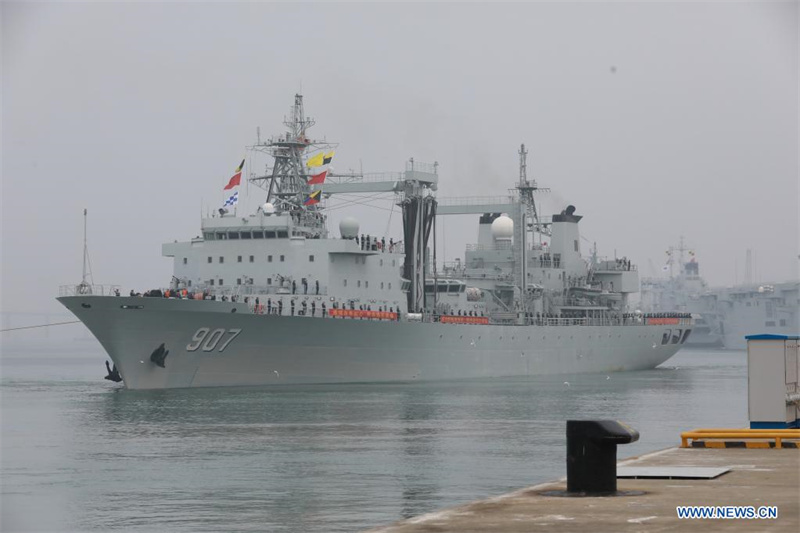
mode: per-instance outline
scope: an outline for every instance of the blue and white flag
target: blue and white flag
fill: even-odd
[[[238,202],[238,196],[239,192],[237,191],[236,191],[224,202],[223,207],[235,206]]]

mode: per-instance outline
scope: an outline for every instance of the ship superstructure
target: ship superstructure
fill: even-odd
[[[307,131],[314,122],[305,116],[302,95],[297,95],[284,134],[251,147],[274,158],[267,172],[252,174],[249,181],[265,190],[265,202],[254,212],[245,214],[222,208],[201,220],[202,234],[188,241],[163,244],[163,255],[173,258],[174,274],[169,288],[149,292],[155,298],[76,295],[59,298],[101,340],[128,388],[142,388],[423,379],[450,379],[573,372],[603,372],[654,367],[673,355],[688,338],[693,324],[687,313],[641,314],[630,308],[628,297],[639,289],[638,268],[626,260],[584,259],[581,253],[580,216],[572,205],[549,217],[539,216],[535,196],[544,191],[527,175],[526,148],[520,147],[520,175],[515,187],[501,198],[437,198],[438,166],[409,160],[403,172],[369,175],[313,171],[312,163],[330,161],[336,144],[311,140]],[[385,235],[362,230],[354,218],[343,218],[336,233],[329,228],[325,208],[328,198],[342,194],[392,193],[404,219],[402,235]],[[478,242],[468,246],[463,262],[438,262],[435,221],[448,215],[475,215]]]
[[[700,264],[694,251],[687,247],[682,236],[677,246],[670,246],[666,252],[667,260],[662,269],[667,277],[652,277],[642,279],[639,307],[643,312],[652,313],[674,312],[689,313],[694,317],[694,326],[691,338],[687,341],[687,345],[697,348],[723,348],[723,338],[718,310],[709,297],[709,286],[700,274]]]
[[[732,287],[712,288],[703,295],[702,300],[705,307],[713,310],[719,324],[718,328],[725,348],[735,350],[747,350],[746,336],[760,334],[792,335],[800,330],[800,281],[789,281],[777,283],[746,284]]]
[[[778,283],[754,283],[750,281],[740,285],[728,287],[712,287],[700,275],[700,266],[693,251],[686,246],[682,237],[678,246],[669,248],[667,252],[668,259],[664,267],[665,272],[669,273],[669,278],[646,278],[642,280],[640,309],[648,313],[671,312],[690,313],[694,318],[694,325],[691,337],[687,342],[687,346],[705,348],[722,348],[732,350],[746,350],[746,335],[765,334],[791,335],[800,329],[800,281],[790,281]]]

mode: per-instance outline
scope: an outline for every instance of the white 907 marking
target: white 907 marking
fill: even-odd
[[[217,346],[226,334],[229,335],[219,347],[218,352],[223,352],[228,345],[241,333],[242,329],[231,329],[227,330],[220,328],[212,330],[206,326],[198,329],[192,337],[192,342],[186,345],[186,350],[190,352],[197,351],[200,347],[205,352],[209,352],[214,351]]]

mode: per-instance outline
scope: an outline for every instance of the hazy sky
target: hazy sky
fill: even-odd
[[[224,185],[260,126],[263,137],[280,132],[294,94],[302,87],[308,113],[318,121],[311,133],[338,142],[336,170],[363,167],[365,171],[402,170],[407,159],[440,162],[440,197],[504,194],[517,178],[519,143],[529,146],[529,175],[553,190],[542,201],[550,209],[576,204],[584,236],[606,254],[632,257],[645,275],[664,264],[666,248],[683,234],[701,262],[701,273],[714,285],[743,281],[745,249],[752,248],[760,280],[798,278],[798,3],[599,2],[512,4],[318,4],[218,3],[78,4],[2,3],[2,310],[7,311],[58,311],[57,286],[81,280],[83,207],[90,212],[90,249],[95,281],[141,290],[169,283],[172,261],[161,257],[161,243],[198,235],[201,202],[218,205]],[[463,254],[463,244],[476,241],[477,218],[446,219],[447,260]],[[389,210],[361,209],[357,212],[366,233],[383,234]],[[391,235],[400,238],[399,214],[395,208]],[[252,194],[248,206],[263,201],[263,194]]]

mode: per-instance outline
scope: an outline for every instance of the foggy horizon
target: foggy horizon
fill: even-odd
[[[744,282],[746,249],[753,250],[755,283],[797,280],[800,237],[798,170],[798,3],[717,3],[417,4],[2,4],[2,311],[7,312],[67,312],[55,301],[59,286],[80,282],[83,247],[83,208],[89,211],[88,241],[95,283],[120,284],[124,292],[167,286],[172,274],[172,258],[161,258],[161,244],[200,235],[200,211],[221,206],[224,186],[260,130],[262,139],[281,133],[295,93],[303,91],[306,114],[317,120],[309,136],[337,142],[335,170],[402,171],[407,160],[439,164],[439,197],[504,195],[519,178],[519,144],[528,147],[528,177],[552,191],[539,196],[546,217],[573,203],[581,216],[582,252],[586,258],[594,241],[601,256],[626,256],[638,265],[641,277],[660,276],[668,248],[683,238],[700,263],[700,273],[712,287]],[[329,216],[329,232],[337,238],[340,216],[357,216],[363,233],[399,239],[402,215],[389,194],[374,208],[335,209]],[[465,244],[477,241],[478,216],[440,217],[439,261],[463,257]],[[249,199],[240,201],[239,213],[253,212],[265,196],[251,185]]]

